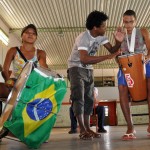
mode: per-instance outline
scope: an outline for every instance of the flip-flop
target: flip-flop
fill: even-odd
[[[134,133],[128,133],[130,134],[125,134],[122,136],[122,140],[127,140],[125,141],[129,140],[133,140],[137,138],[136,137]]]

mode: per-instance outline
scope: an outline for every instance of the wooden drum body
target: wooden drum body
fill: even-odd
[[[147,99],[147,92],[146,77],[145,64],[143,62],[143,55],[142,53],[139,53],[135,54],[123,55],[118,57],[119,63],[125,76],[125,77],[129,90],[131,96],[133,101],[139,101]]]

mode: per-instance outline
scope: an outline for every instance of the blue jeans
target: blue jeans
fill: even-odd
[[[71,121],[71,130],[74,131],[77,129],[77,120],[74,114],[72,106],[69,108],[70,119]]]
[[[99,129],[103,129],[104,127],[105,111],[105,107],[103,106],[97,106],[96,109],[96,113],[98,116],[98,127]]]

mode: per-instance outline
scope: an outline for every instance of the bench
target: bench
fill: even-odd
[[[135,124],[146,124],[150,121],[149,120],[148,114],[149,116],[148,110],[148,106],[147,101],[141,101],[133,102],[132,100],[131,105],[131,115],[134,117],[132,117],[134,125]],[[120,102],[121,101],[117,100],[117,115],[118,125],[126,125],[126,122],[123,114],[122,111],[120,104]]]
[[[131,106],[145,105],[148,105],[147,100],[143,100],[145,101],[136,101],[138,102],[133,101],[131,102]],[[137,114],[133,113],[132,112],[132,116],[142,116],[149,115],[149,113],[135,113]]]

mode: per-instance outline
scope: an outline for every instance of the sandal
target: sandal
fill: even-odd
[[[88,131],[90,135],[94,138],[100,138],[101,136],[102,135],[91,130],[90,130]]]
[[[0,139],[1,139],[6,136],[8,135],[9,131],[7,128],[3,127],[1,131],[0,132]]]
[[[82,132],[83,133],[80,133],[79,137],[81,138],[79,139],[86,140],[92,140],[94,138],[87,132]]]
[[[125,134],[122,136],[122,140],[131,140],[136,139],[136,137],[134,133],[128,133],[130,134]]]

